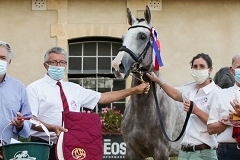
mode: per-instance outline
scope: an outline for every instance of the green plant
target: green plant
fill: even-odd
[[[28,138],[24,138],[19,136],[18,139],[19,141],[24,142],[29,142],[30,141],[30,137]]]
[[[104,135],[121,135],[121,123],[123,115],[114,107],[112,109],[107,107],[106,108],[102,108],[101,112],[98,113],[100,117],[101,121],[102,129]]]

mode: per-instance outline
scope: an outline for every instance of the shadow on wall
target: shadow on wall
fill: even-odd
[[[214,81],[219,87],[224,88],[228,88],[234,85],[235,81],[234,76],[230,73],[229,68],[230,67],[225,67],[221,68],[218,72],[217,71],[213,79]]]

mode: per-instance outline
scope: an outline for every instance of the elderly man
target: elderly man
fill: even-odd
[[[238,93],[240,89],[240,54],[236,54],[232,59],[232,66],[230,67],[230,71],[233,75],[235,79],[235,83],[232,87],[225,89],[220,90],[218,94],[218,105],[211,108],[208,121],[208,132],[211,134],[218,134],[217,139],[219,144],[218,151],[218,159],[221,160],[239,160],[240,158],[240,149],[239,151],[240,143],[240,138],[236,137],[236,134],[238,129],[237,127],[233,127],[234,125],[234,121],[230,120],[229,119],[229,113],[230,115],[234,108],[236,111],[236,113],[240,115],[239,108],[240,107],[239,100],[235,99],[238,97]]]
[[[149,89],[149,83],[144,83],[138,86],[118,91],[116,91],[101,93],[88,89],[86,89],[77,84],[70,82],[66,82],[62,80],[65,70],[67,63],[67,54],[65,50],[60,47],[53,47],[47,51],[45,55],[43,64],[46,70],[46,73],[44,77],[30,84],[27,88],[29,100],[33,114],[37,118],[42,121],[49,130],[52,131],[51,136],[52,140],[55,145],[57,141],[57,137],[60,133],[60,131],[66,131],[61,127],[62,123],[62,113],[65,103],[62,102],[61,97],[59,93],[59,89],[63,89],[65,95],[67,100],[66,103],[68,102],[69,109],[70,111],[79,112],[81,107],[85,107],[93,110],[97,103],[104,104],[108,104],[117,101],[126,97],[132,94],[136,94],[147,93]],[[33,127],[31,139],[33,141],[44,142],[48,143],[48,137],[44,133],[40,132],[39,133],[40,129],[36,127]],[[55,146],[54,144],[52,148],[51,148],[49,160],[55,160]]]
[[[13,78],[6,74],[8,68],[10,64],[13,57],[13,53],[12,49],[8,43],[1,41],[0,42],[0,114],[0,121],[1,119],[0,128],[1,133],[3,130],[2,140],[2,144],[6,143],[10,143],[11,138],[18,139],[18,136],[25,137],[27,137],[26,138],[30,136],[30,129],[31,125],[28,121],[24,121],[23,117],[30,117],[32,116],[29,104],[25,86],[22,82]],[[0,155],[0,160],[2,157],[0,153]]]

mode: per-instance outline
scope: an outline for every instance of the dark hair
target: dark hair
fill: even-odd
[[[229,68],[230,67],[224,67],[222,68],[218,71],[216,73],[213,80],[214,80],[214,81],[219,87],[224,88],[228,88],[233,86],[235,82],[234,76],[230,73]]]
[[[201,58],[202,58],[207,62],[208,68],[212,68],[212,60],[209,56],[209,55],[204,53],[200,53],[195,56],[193,58],[190,62],[191,68],[193,67],[193,63],[196,59]]]

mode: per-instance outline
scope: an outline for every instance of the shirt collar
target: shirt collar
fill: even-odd
[[[55,86],[58,81],[54,80],[55,79],[53,79],[47,74],[45,74],[44,78],[50,85]],[[62,83],[63,82],[62,78],[61,80],[58,80]]]
[[[203,90],[205,94],[207,94],[211,91],[217,86],[213,80],[211,83],[202,88],[202,90]]]
[[[10,78],[6,73],[5,75],[2,82],[0,83],[4,83],[4,82],[9,80]]]

